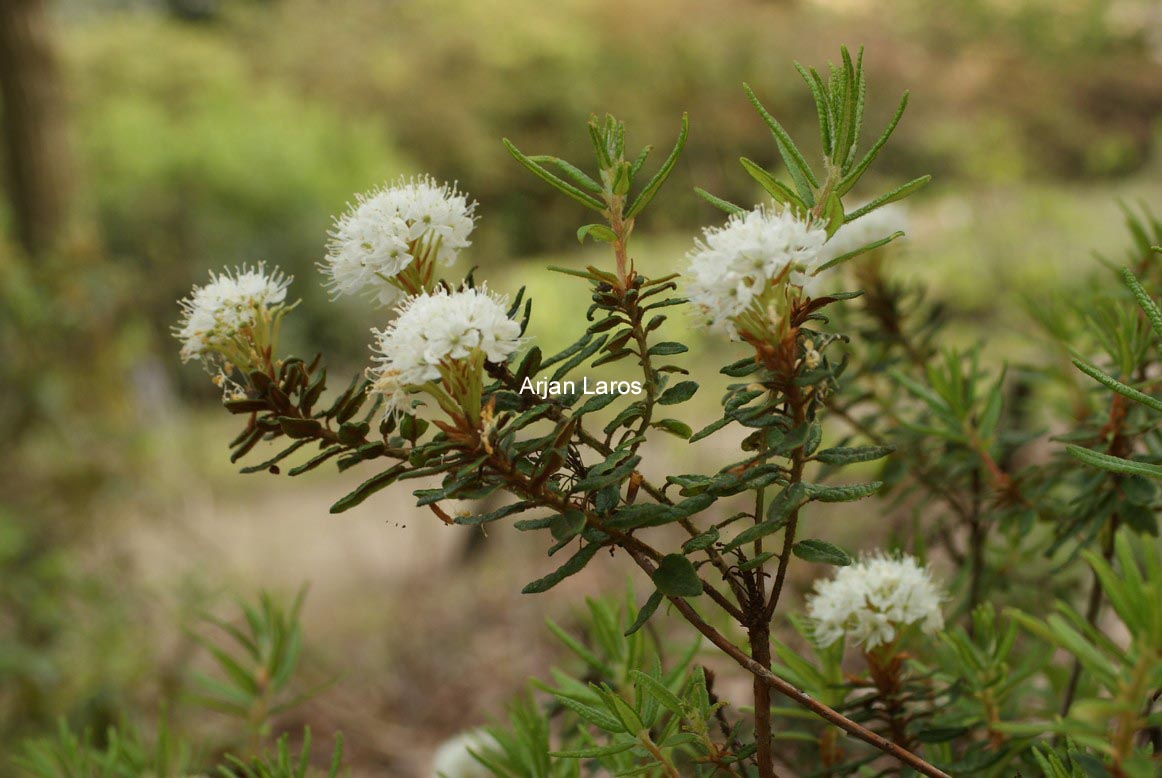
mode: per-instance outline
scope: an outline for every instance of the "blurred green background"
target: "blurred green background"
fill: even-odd
[[[306,356],[322,350],[340,375],[365,363],[369,329],[387,315],[360,301],[328,302],[317,271],[331,219],[355,194],[398,175],[425,172],[454,181],[479,201],[480,222],[465,260],[497,290],[534,289],[533,334],[548,347],[565,342],[586,297],[542,266],[598,259],[573,238],[585,215],[514,164],[499,142],[506,135],[525,151],[586,160],[585,119],[608,110],[627,122],[633,144],[671,144],[683,110],[691,114],[685,157],[637,231],[635,253],[650,270],[676,268],[696,231],[720,216],[691,192],[695,184],[738,203],[759,197],[736,161],[741,154],[774,167],[775,147],[741,92],[745,80],[808,149],[814,138],[814,107],[791,62],[823,65],[843,44],[866,47],[870,132],[886,124],[903,89],[912,91],[909,109],[867,190],[932,172],[935,180],[912,205],[912,230],[896,270],[929,283],[949,299],[960,339],[990,339],[1002,353],[1036,350],[1021,334],[1020,295],[1080,283],[1094,248],[1113,254],[1124,241],[1116,199],[1162,201],[1162,6],[1153,0],[959,0],[955,3],[855,0],[492,0],[6,0],[0,12],[0,79],[8,187],[0,212],[0,770],[17,738],[51,729],[59,717],[98,729],[125,716],[148,724],[181,695],[186,667],[200,656],[184,631],[194,615],[264,586],[287,592],[309,579],[307,673],[339,681],[286,723],[346,732],[357,774],[424,776],[431,745],[462,727],[481,723],[553,656],[539,623],[579,592],[617,586],[626,572],[613,563],[538,601],[514,594],[541,563],[536,542],[495,531],[482,554],[463,556],[468,530],[446,529],[411,508],[402,489],[336,520],[325,509],[353,480],[318,471],[295,481],[237,474],[224,455],[233,431],[202,371],[179,363],[170,330],[180,298],[212,268],[265,259],[292,272],[303,304],[288,322],[287,349]],[[219,733],[225,724],[208,714],[180,723],[193,731]],[[692,466],[693,455],[676,443],[663,457]],[[691,365],[722,345],[698,341]]]

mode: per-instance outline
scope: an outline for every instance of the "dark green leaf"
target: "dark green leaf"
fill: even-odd
[[[543,592],[552,588],[566,578],[582,570],[601,548],[599,544],[591,543],[584,546],[560,567],[551,573],[530,583],[523,588],[522,593],[530,594]]]
[[[658,398],[657,403],[660,405],[670,405],[682,403],[691,398],[699,388],[698,382],[693,381],[682,381],[669,388]]]
[[[792,548],[793,553],[800,558],[809,562],[827,564],[835,566],[846,566],[852,564],[853,560],[849,554],[841,548],[828,542],[816,539],[807,539],[794,544]]]
[[[659,591],[667,596],[676,597],[691,597],[700,595],[703,591],[701,582],[692,563],[683,554],[669,554],[662,559],[653,574],[652,578]]]
[[[646,623],[656,610],[664,598],[664,595],[659,591],[655,591],[650,596],[639,611],[634,621],[624,634],[627,637],[633,634],[646,624]]]

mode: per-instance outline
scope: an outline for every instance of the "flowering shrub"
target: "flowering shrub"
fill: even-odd
[[[321,356],[309,362],[278,352],[287,280],[263,267],[218,275],[183,302],[182,355],[209,364],[226,390],[225,408],[247,419],[231,457],[238,461],[263,441],[290,440],[282,450],[243,471],[273,471],[306,446],[316,451],[287,471],[294,476],[328,462],[377,470],[331,508],[341,513],[400,481],[431,479],[413,495],[443,523],[480,526],[530,512],[515,528],[546,532],[553,569],[523,589],[541,593],[611,552],[647,573],[654,587],[641,605],[591,604],[593,629],[585,644],[556,630],[587,667],[586,682],[562,674],[549,687],[560,713],[552,718],[534,702],[517,703],[508,723],[440,755],[442,775],[577,776],[584,773],[772,777],[779,762],[799,774],[853,775],[887,771],[928,775],[1076,774],[1153,775],[1160,722],[1152,707],[1162,686],[1161,562],[1152,544],[1134,554],[1129,538],[1156,531],[1162,439],[1157,422],[1158,343],[1162,320],[1154,301],[1162,225],[1135,219],[1129,290],[1079,304],[1073,354],[1108,352],[1112,372],[1079,359],[1076,366],[1114,394],[1105,412],[1081,410],[1068,419],[1069,453],[1021,468],[1013,451],[1038,437],[1006,402],[1004,372],[990,376],[977,353],[939,352],[940,310],[886,277],[882,267],[906,220],[894,204],[922,188],[926,175],[850,208],[846,202],[886,145],[908,101],[869,145],[862,136],[866,88],[861,59],[844,52],[827,74],[799,67],[818,109],[822,165],[813,165],[753,92],[747,94],[772,135],[787,181],[744,157],[741,164],[769,199],[750,209],[697,190],[727,216],[695,242],[682,272],[651,279],[638,271],[629,248],[636,224],[671,174],[687,139],[686,119],[670,155],[647,176],[648,149],[630,154],[623,125],[612,117],[589,123],[597,170],[504,144],[517,163],[599,218],[576,233],[609,246],[609,264],[554,269],[587,285],[592,304],[577,341],[554,355],[541,352],[523,288],[508,298],[452,271],[477,218],[467,195],[427,178],[397,182],[363,196],[337,221],[321,271],[332,294],[362,294],[395,312],[386,329],[374,331],[372,366],[328,402]],[[812,535],[815,508],[876,495],[911,501],[930,518],[908,543],[957,571],[941,583],[916,557],[866,551],[860,562],[838,544]],[[664,338],[668,309],[679,306],[738,352],[720,371],[731,379],[718,417],[695,429],[671,414],[700,389],[677,358],[688,346]],[[1066,589],[1050,581],[1031,581],[1034,598],[998,613],[1007,546],[1059,556],[1063,570],[1084,560],[1095,577],[1086,615],[1063,604],[1043,621],[1023,611]],[[656,638],[641,630],[664,602],[751,680],[751,711],[728,708],[692,652],[665,668]],[[738,441],[738,454],[713,472],[645,477],[646,442],[660,433],[693,443],[724,431]],[[838,566],[808,600],[806,618],[790,610],[788,572],[794,564]],[[619,364],[628,374],[617,390],[591,392],[582,367]],[[475,514],[445,507],[498,493],[514,498],[499,508]],[[1072,674],[1046,665],[1053,647],[1075,656]],[[1104,600],[1128,632],[1123,640],[1101,619]],[[844,665],[846,645],[861,647],[863,662]],[[874,508],[844,514],[871,523]],[[771,634],[786,621],[797,634]]]

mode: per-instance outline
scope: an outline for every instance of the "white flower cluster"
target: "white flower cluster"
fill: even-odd
[[[703,239],[696,240],[695,248],[688,252],[686,295],[711,327],[737,337],[737,327],[733,320],[762,298],[772,283],[787,282],[800,287],[808,282],[810,274],[822,263],[822,249],[827,238],[824,226],[807,223],[788,209],[761,206],[751,211],[732,216],[722,228],[705,228]]]
[[[497,741],[482,728],[462,733],[441,744],[437,749],[434,757],[433,778],[491,778],[492,772],[477,761],[470,752],[482,753],[497,748]]]
[[[899,204],[887,204],[854,221],[843,224],[827,242],[824,251],[823,263],[890,236],[898,231],[907,232],[908,222],[906,208]]]
[[[451,293],[443,289],[411,298],[400,308],[398,317],[384,330],[375,330],[374,361],[379,364],[368,371],[374,390],[387,396],[390,407],[397,407],[405,400],[408,388],[441,379],[441,369],[453,362],[469,359],[477,352],[493,362],[502,362],[518,349],[520,342],[520,325],[507,316],[507,298],[489,293],[486,288],[474,289],[465,288]]]
[[[195,286],[190,295],[179,302],[182,312],[180,322],[174,329],[174,335],[182,342],[181,357],[184,362],[193,359],[205,359],[210,356],[233,348],[235,339],[244,327],[253,327],[261,316],[285,302],[287,289],[292,279],[276,269],[268,272],[262,262],[255,266],[241,266],[232,272],[228,269],[218,274],[210,272],[210,283],[200,287]]]
[[[475,205],[453,185],[439,185],[430,176],[397,182],[358,196],[355,204],[336,220],[325,260],[320,267],[328,279],[326,286],[337,296],[368,291],[382,304],[390,305],[404,295],[395,279],[417,260],[436,261],[448,266],[454,262],[460,250],[470,245],[469,237],[475,226],[474,215]]]
[[[825,647],[845,636],[868,649],[891,643],[906,626],[917,625],[925,634],[933,634],[944,628],[941,607],[942,594],[934,583],[928,570],[910,556],[893,557],[877,554],[838,570],[834,577],[816,583],[814,592],[808,599],[808,614],[814,623],[816,639]]]

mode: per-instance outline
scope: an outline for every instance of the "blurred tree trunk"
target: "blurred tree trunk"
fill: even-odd
[[[2,114],[4,153],[7,169],[7,192],[19,244],[32,256],[42,255],[53,247],[62,236],[66,226],[70,185],[70,162],[62,91],[56,58],[52,45],[46,0],[0,0],[0,110]]]

